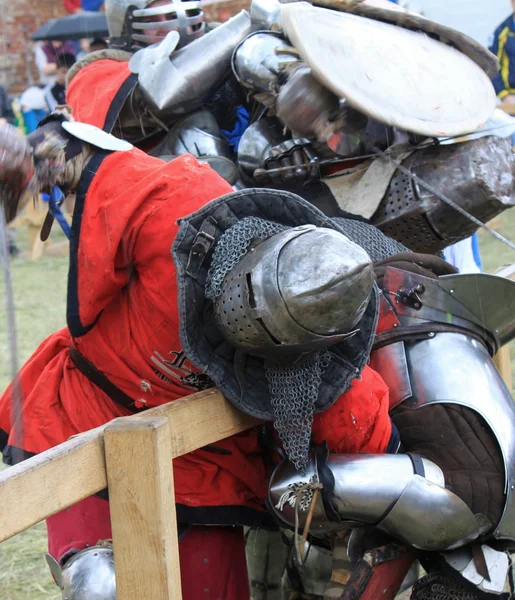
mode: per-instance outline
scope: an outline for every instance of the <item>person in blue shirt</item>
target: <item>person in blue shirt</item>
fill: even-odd
[[[500,71],[493,80],[495,90],[500,100],[504,103],[515,104],[515,0],[511,0],[513,12],[509,17],[498,26],[494,33],[490,49],[499,58]]]

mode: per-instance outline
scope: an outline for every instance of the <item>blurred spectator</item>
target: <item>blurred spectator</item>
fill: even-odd
[[[24,128],[26,134],[30,133],[35,130],[40,120],[48,114],[48,109],[46,104],[44,87],[40,85],[33,85],[26,89],[22,94],[20,98],[20,105],[21,111],[24,121]]]
[[[5,87],[0,85],[0,126],[7,123],[14,124],[15,120],[15,115],[13,110],[11,101],[10,100]],[[13,228],[9,227],[7,229],[7,241],[8,251],[11,256],[17,256],[20,252],[16,244],[16,232]]]
[[[8,96],[6,88],[0,85],[0,126],[7,123],[14,124],[15,120],[15,115],[12,106],[12,104]]]
[[[8,227],[6,231],[8,232],[6,236],[7,240],[7,248],[10,256],[15,257],[20,255],[20,251],[17,245],[16,238],[16,231],[13,227]]]
[[[63,0],[63,4],[65,9],[70,13],[75,13],[83,11],[99,11],[103,6],[105,0]]]
[[[101,38],[94,38],[90,43],[90,52],[106,49],[109,47],[107,41]]]
[[[57,69],[57,58],[59,54],[69,53],[75,55],[73,45],[68,41],[57,41],[48,41],[41,45],[36,46],[35,51],[35,61],[39,74],[41,83],[47,85],[55,82],[55,77]]]
[[[86,38],[84,38],[79,40],[79,50],[76,55],[76,60],[78,61],[85,57],[91,50],[90,49],[90,39]]]
[[[444,259],[457,268],[460,273],[482,273],[482,265],[479,250],[477,232],[471,237],[456,243],[444,249]]]
[[[46,104],[49,112],[53,111],[57,105],[64,105],[66,101],[65,82],[68,71],[76,61],[73,54],[66,53],[58,55],[56,65],[57,66],[55,83],[46,86],[44,92]]]
[[[504,21],[499,26],[494,32],[490,50],[498,57],[500,65],[500,71],[493,81],[496,93],[503,103],[511,104],[515,104],[515,0],[511,0],[512,14]]]

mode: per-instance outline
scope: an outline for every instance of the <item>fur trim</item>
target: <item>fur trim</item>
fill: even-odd
[[[114,60],[120,62],[128,62],[133,55],[129,52],[115,49],[102,49],[88,54],[83,58],[71,67],[67,74],[66,82],[66,86],[68,86],[77,73],[83,68],[94,62],[101,60]]]

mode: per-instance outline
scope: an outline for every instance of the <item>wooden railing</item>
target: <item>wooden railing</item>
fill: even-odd
[[[181,592],[172,459],[250,428],[259,422],[240,412],[227,402],[221,393],[212,388],[134,416],[116,419],[104,426],[79,435],[56,447],[0,473],[0,543],[50,516],[108,487],[109,491],[118,600],[181,600]]]

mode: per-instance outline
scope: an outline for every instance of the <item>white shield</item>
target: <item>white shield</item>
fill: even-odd
[[[75,121],[66,121],[61,124],[65,130],[75,137],[92,145],[101,149],[112,151],[125,151],[133,149],[133,145],[110,134],[92,125]]]
[[[313,4],[326,8],[349,13],[397,25],[409,29],[428,33],[435,39],[454,46],[474,61],[492,78],[497,74],[499,67],[497,57],[481,44],[462,32],[405,9],[387,0],[314,0]]]
[[[476,63],[459,51],[418,32],[351,14],[316,7],[304,2],[281,5],[281,21],[284,31],[303,59],[311,68],[314,75],[334,93],[368,116],[404,130],[433,137],[456,136],[475,131],[487,121],[496,107],[496,95],[488,76]]]

